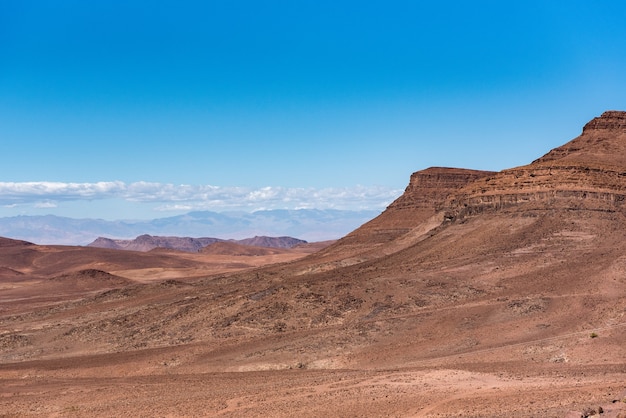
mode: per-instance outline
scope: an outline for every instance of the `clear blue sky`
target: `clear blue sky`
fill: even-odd
[[[163,216],[195,209],[225,210],[235,208],[304,207],[381,208],[405,187],[412,172],[434,165],[496,170],[524,164],[578,135],[584,123],[608,109],[626,110],[626,2],[620,1],[354,1],[160,1],[0,0],[0,216],[50,213],[114,218]]]

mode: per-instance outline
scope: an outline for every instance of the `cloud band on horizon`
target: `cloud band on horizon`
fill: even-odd
[[[401,194],[402,190],[381,186],[361,186],[334,188],[293,188],[268,186],[259,188],[241,187],[225,187],[209,185],[194,185],[147,182],[143,181],[128,183],[120,181],[105,181],[88,183],[39,181],[41,182],[0,182],[0,205],[7,207],[18,205],[32,205],[39,208],[52,207],[58,202],[116,199],[132,202],[158,204],[153,210],[162,211],[205,210],[235,210],[286,209],[382,209]]]

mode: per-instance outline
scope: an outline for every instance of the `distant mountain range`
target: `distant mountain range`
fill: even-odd
[[[144,234],[195,237],[218,237],[222,239],[241,239],[254,236],[290,236],[311,242],[330,240],[340,238],[378,215],[380,211],[366,210],[359,211],[335,210],[299,209],[301,210],[268,210],[252,212],[225,212],[197,211],[177,216],[138,221],[126,220],[110,221],[99,219],[77,219],[51,215],[41,216],[21,216],[0,218],[0,236],[24,240],[40,244],[85,245],[100,237],[106,237],[116,239],[130,239]]]
[[[87,246],[94,247],[138,251],[148,251],[158,248],[171,249],[189,252],[198,252],[210,245],[222,242],[227,242],[241,246],[251,246],[256,247],[279,248],[284,249],[307,243],[307,241],[285,236],[281,237],[277,237],[257,236],[240,240],[225,240],[217,238],[207,237],[195,238],[189,237],[153,236],[145,234],[131,240],[112,239],[101,236]]]

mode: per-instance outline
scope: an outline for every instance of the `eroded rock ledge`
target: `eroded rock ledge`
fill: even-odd
[[[583,133],[595,130],[626,130],[626,112],[622,111],[606,111],[599,117],[594,118],[583,127]]]

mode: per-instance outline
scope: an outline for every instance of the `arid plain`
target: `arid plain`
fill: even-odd
[[[7,239],[0,240],[0,416],[266,416],[571,417],[589,416],[626,417],[626,112],[610,111],[586,124],[580,136],[526,166],[495,172],[435,167],[414,173],[405,192],[379,216],[336,242],[258,254],[227,245],[193,254],[166,250],[143,252],[81,247],[40,246]]]

